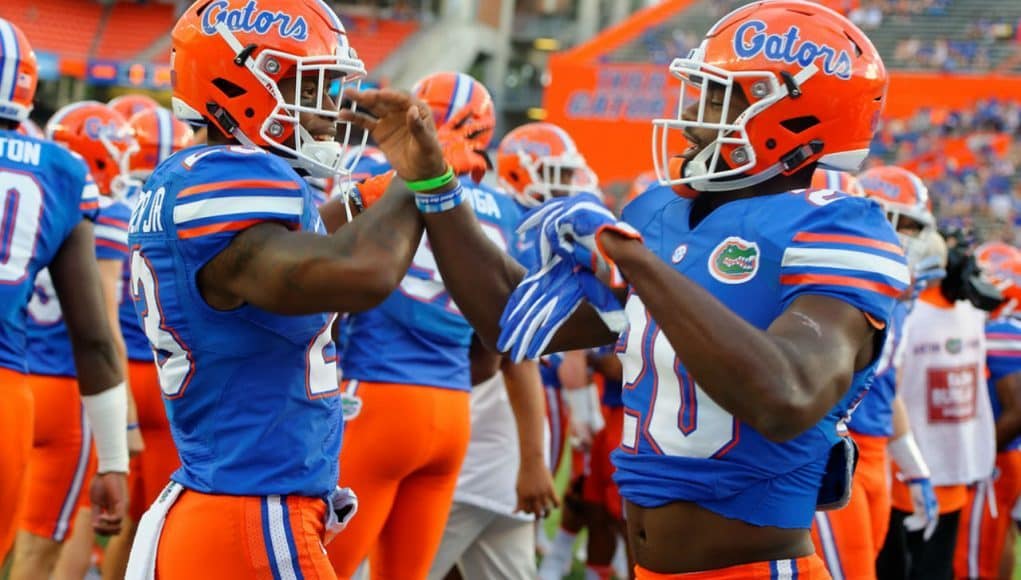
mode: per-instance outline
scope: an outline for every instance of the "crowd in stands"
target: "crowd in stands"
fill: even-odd
[[[1021,166],[1021,103],[990,100],[977,103],[973,108],[953,111],[921,109],[912,118],[892,120],[885,123],[873,144],[871,163],[894,163],[915,171],[926,181],[942,225],[971,228],[986,239],[1001,239],[1015,243],[1014,232],[1021,223],[1021,188],[1014,177],[1016,168]]]

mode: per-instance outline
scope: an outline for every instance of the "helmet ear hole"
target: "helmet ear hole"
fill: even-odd
[[[221,77],[213,80],[212,84],[224,94],[227,98],[234,98],[243,95],[247,92],[245,89],[230,81]]]
[[[784,120],[780,122],[783,127],[792,133],[797,134],[803,132],[808,129],[819,124],[819,119],[814,116],[802,116]]]
[[[101,171],[104,171],[106,168],[106,162],[103,160],[96,160],[96,164],[97,168]]]

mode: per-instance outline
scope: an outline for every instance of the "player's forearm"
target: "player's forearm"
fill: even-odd
[[[72,340],[72,344],[80,394],[84,396],[98,394],[123,382],[124,377],[117,351],[112,337],[91,337]]]
[[[911,428],[910,421],[905,405],[901,397],[897,394],[892,401],[892,421],[893,433],[890,439],[895,440],[910,432]]]
[[[537,363],[533,361],[525,361],[521,363],[512,363],[504,359],[501,365],[508,397],[515,419],[517,428],[521,461],[544,461],[544,444],[545,400]]]
[[[525,270],[504,252],[487,238],[478,223],[469,203],[462,203],[459,207],[443,212],[424,215],[429,242],[448,292],[485,344],[493,349],[500,332],[499,321],[509,296],[524,276]]]
[[[631,284],[689,372],[703,390],[718,404],[738,419],[750,425],[768,438],[779,440],[793,438],[819,420],[818,402],[812,400],[816,390],[806,385],[797,359],[799,355],[781,342],[745,321],[701,287],[663,262],[640,242],[607,233],[602,238],[606,250]]]
[[[407,271],[421,238],[423,225],[410,191],[395,179],[393,189],[372,208],[327,238],[315,240],[291,238],[272,247],[278,258],[266,261],[277,266],[277,276],[258,276],[267,286],[264,307],[280,314],[303,314],[322,311],[357,312],[376,306],[396,288]]]

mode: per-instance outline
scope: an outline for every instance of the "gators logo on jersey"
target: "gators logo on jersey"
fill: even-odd
[[[732,236],[727,238],[716,247],[710,256],[708,265],[711,275],[717,280],[726,284],[737,284],[745,282],[751,279],[756,275],[759,265],[759,249],[756,243]]]

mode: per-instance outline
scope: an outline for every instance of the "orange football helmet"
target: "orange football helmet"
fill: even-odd
[[[45,135],[42,129],[33,121],[29,117],[20,122],[17,129],[18,133],[23,135],[39,139],[45,139]]]
[[[82,157],[89,167],[92,176],[102,194],[118,196],[123,195],[128,184],[128,159],[137,147],[130,125],[121,115],[105,104],[94,101],[86,101],[61,107],[46,124],[46,138],[61,144]]]
[[[136,114],[142,111],[160,108],[160,104],[155,99],[143,94],[127,94],[112,99],[106,104],[115,110],[119,113],[126,119],[130,119]]]
[[[497,162],[500,185],[515,196],[524,206],[535,206],[553,197],[559,197],[592,190],[597,185],[597,181],[572,139],[563,129],[551,123],[535,122],[523,125],[507,133],[500,143],[497,155]]]
[[[813,189],[828,189],[843,192],[856,197],[865,197],[865,193],[856,177],[850,173],[828,169],[818,168],[813,173],[810,187]]]
[[[350,87],[356,87],[365,74],[364,65],[349,45],[344,26],[334,11],[322,0],[200,0],[187,8],[172,31],[173,112],[181,120],[207,124],[244,145],[265,147],[282,156],[293,166],[320,178],[345,174],[344,155],[352,140],[352,125],[339,119],[340,103],[325,97],[334,81],[340,80],[339,93]],[[302,112],[337,120],[338,138],[333,135],[312,135],[299,123]],[[307,100],[302,97],[303,81],[317,82],[316,96]],[[294,94],[283,95],[279,83],[286,79],[296,79]]]
[[[927,188],[920,178],[912,172],[897,166],[878,166],[867,170],[858,176],[858,180],[866,196],[876,200],[883,206],[892,225],[897,228],[900,215],[910,218],[924,227],[935,227],[935,220]]]
[[[157,166],[173,154],[191,145],[194,133],[190,126],[174,117],[169,110],[160,107],[153,109],[145,109],[132,116],[129,121],[139,148],[129,158],[129,170],[133,178],[144,180],[148,178]]]
[[[38,80],[38,67],[35,54],[23,32],[10,21],[0,18],[0,118],[20,122],[25,120],[31,112]]]
[[[492,139],[495,122],[493,103],[489,92],[483,84],[467,74],[454,72],[440,72],[428,76],[418,81],[413,87],[411,92],[430,107],[433,113],[435,126],[440,129],[454,129],[454,134],[467,140],[474,149],[483,150],[488,147]],[[446,127],[451,120],[455,123],[456,127]]]
[[[856,172],[864,161],[881,112],[888,82],[882,59],[868,38],[844,16],[816,3],[799,0],[778,0],[746,4],[723,17],[707,32],[702,44],[685,58],[677,58],[670,64],[670,72],[682,81],[676,118],[654,119],[653,156],[660,181],[666,185],[685,186],[697,191],[728,191],[756,185],[781,174],[789,175],[813,163],[832,169]],[[681,156],[671,141],[682,136],[689,148]],[[735,111],[734,101],[739,94],[749,106]]]
[[[994,274],[1004,268],[1009,268],[1015,265],[1021,264],[1021,251],[1013,246],[1001,241],[990,241],[982,244],[975,249],[974,253],[976,261],[980,268],[985,271]]]
[[[1021,302],[1021,250],[1003,242],[994,241],[985,243],[976,248],[974,253],[977,264],[1002,293],[1005,299],[1004,303],[989,315],[993,319],[1008,315],[1016,311]]]

